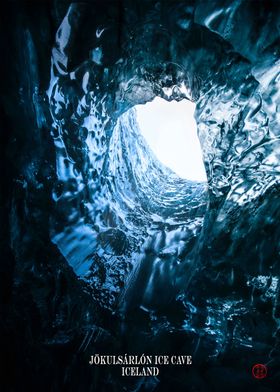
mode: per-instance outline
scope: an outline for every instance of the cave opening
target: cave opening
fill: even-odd
[[[137,105],[135,106],[139,128],[149,146],[161,163],[168,167],[181,178],[193,181],[203,182],[207,181],[200,143],[198,138],[196,121],[194,117],[195,103],[189,100],[185,99],[178,101],[174,100],[170,101],[157,97],[154,100],[143,105]]]

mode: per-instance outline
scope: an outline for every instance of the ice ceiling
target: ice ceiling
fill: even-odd
[[[80,342],[79,355],[88,355],[96,350],[123,352],[190,353],[203,371],[203,377],[194,370],[178,373],[176,381],[170,372],[160,379],[138,380],[127,384],[110,373],[102,379],[115,391],[157,391],[184,390],[190,381],[197,391],[224,391],[228,375],[235,374],[232,392],[244,378],[243,369],[255,362],[269,363],[272,375],[266,391],[272,391],[279,377],[276,367],[279,362],[279,175],[280,171],[279,96],[279,2],[262,1],[154,1],[90,2],[54,5],[51,14],[55,21],[56,33],[51,52],[44,56],[37,48],[36,27],[44,37],[40,26],[25,29],[26,46],[22,55],[28,71],[27,102],[33,102],[34,129],[50,133],[49,145],[55,147],[46,160],[39,140],[33,156],[22,159],[21,168],[24,179],[22,193],[36,203],[29,208],[35,222],[30,231],[31,242],[21,240],[19,228],[13,229],[12,244],[21,281],[32,278],[31,295],[41,317],[48,320],[49,329],[44,341],[49,351],[54,345],[75,346]],[[135,108],[159,98],[169,101],[189,100],[195,103],[195,117],[208,183],[180,178],[154,157],[139,129]],[[45,227],[45,239],[37,242],[58,250],[47,266],[32,267],[37,227]],[[43,92],[38,90],[43,69],[47,75],[48,84]],[[26,256],[31,266],[28,273],[21,270],[20,260]],[[81,372],[79,365],[74,376],[69,370],[64,379],[71,383]],[[46,279],[52,283],[54,292],[50,301]],[[15,206],[11,217],[15,228],[18,224]],[[44,170],[34,173],[41,158]],[[49,166],[55,168],[50,181],[47,170]],[[38,213],[46,204],[48,215]],[[44,13],[37,18],[46,23]],[[214,376],[205,370],[209,364]],[[41,69],[44,62],[50,67]]]

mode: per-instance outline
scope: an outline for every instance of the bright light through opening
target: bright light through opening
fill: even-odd
[[[202,157],[201,147],[197,135],[197,129],[194,117],[195,104],[185,99],[179,102],[175,101],[168,102],[163,99],[157,97],[151,102],[145,104],[136,106],[137,116],[139,126],[142,133],[150,147],[160,161],[171,169],[182,178],[194,181],[206,181],[206,175]]]

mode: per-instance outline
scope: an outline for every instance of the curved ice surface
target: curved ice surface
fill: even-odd
[[[62,230],[54,226],[53,239],[78,276],[83,277],[95,290],[97,286],[99,291],[105,291],[103,303],[106,307],[113,303],[111,293],[117,294],[126,275],[126,271],[134,265],[141,253],[141,244],[159,231],[170,233],[178,232],[178,238],[196,237],[200,231],[206,207],[207,195],[207,184],[182,179],[158,161],[148,146],[138,127],[135,110],[131,108],[114,123],[107,149],[101,170],[102,182],[94,187],[94,176],[85,185],[81,176],[68,169],[68,173],[72,173],[72,187],[74,178],[81,182],[80,191],[68,189],[58,196],[54,193],[55,199],[66,219]],[[88,161],[89,172],[93,173],[99,145],[96,138],[95,117],[89,115],[84,122],[87,127],[86,150],[88,154]],[[90,200],[85,199],[81,200],[86,214],[81,213],[72,207],[72,214],[68,209],[81,191],[84,195],[85,187],[89,187]],[[57,163],[57,172],[61,182],[68,182],[66,165],[74,165],[68,160],[60,158]],[[96,272],[96,252],[101,258],[102,269],[106,268],[105,281],[101,284],[101,279]],[[177,254],[180,248],[187,247],[182,240],[173,250]],[[111,269],[118,270],[116,276],[113,281],[110,276]],[[165,249],[170,246],[169,241],[165,242]]]
[[[51,131],[56,149],[56,182],[53,187],[53,197],[56,207],[51,216],[51,238],[102,309],[106,308],[124,320],[119,332],[122,337],[130,327],[131,341],[139,338],[145,349],[152,335],[154,345],[159,348],[162,336],[183,337],[186,346],[200,363],[209,358],[230,358],[230,353],[235,350],[249,357],[252,349],[267,358],[277,344],[273,337],[279,325],[279,223],[279,90],[279,55],[276,4],[268,14],[264,3],[244,2],[211,2],[199,1],[189,4],[150,1],[146,3],[141,14],[133,2],[123,10],[122,27],[100,7],[101,21],[90,4],[71,4],[58,30],[52,54],[51,77],[47,93],[52,122]],[[158,162],[139,132],[133,106],[151,101],[156,97],[172,100],[190,99],[196,102],[195,116],[207,174],[207,184],[182,180]]]

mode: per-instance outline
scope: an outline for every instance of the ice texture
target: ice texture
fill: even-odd
[[[19,356],[28,347],[34,357],[39,357],[39,369],[48,368],[39,381],[50,390],[103,390],[105,384],[110,391],[227,391],[246,390],[264,391],[250,376],[251,365],[259,362],[268,364],[270,375],[265,391],[274,391],[279,382],[279,252],[279,182],[280,166],[279,109],[280,73],[279,36],[280,6],[276,1],[125,1],[56,2],[31,6],[24,3],[16,12],[7,6],[15,30],[8,29],[12,38],[12,52],[16,57],[11,73],[18,78],[6,82],[5,112],[13,130],[7,149],[8,172],[11,178],[7,186],[7,217],[9,250],[5,251],[13,262],[5,269],[8,279],[5,288],[9,292],[7,326],[16,324],[24,317],[28,322],[17,331],[6,332],[7,341],[21,342]],[[146,103],[160,96],[168,101],[187,99],[196,103],[195,117],[207,175],[207,183],[184,180],[160,163],[149,148],[138,127],[134,106]],[[97,369],[86,369],[90,354],[109,351],[113,353],[193,354],[193,368],[176,370],[176,380],[173,368],[165,370],[159,378],[129,380],[120,378],[116,370],[106,369],[100,378]],[[32,359],[26,358],[16,380],[23,378],[23,386],[38,385],[39,376],[32,376]],[[15,381],[15,390],[20,390],[21,383]],[[17,107],[21,119],[14,118]],[[12,57],[7,48],[7,62]]]

